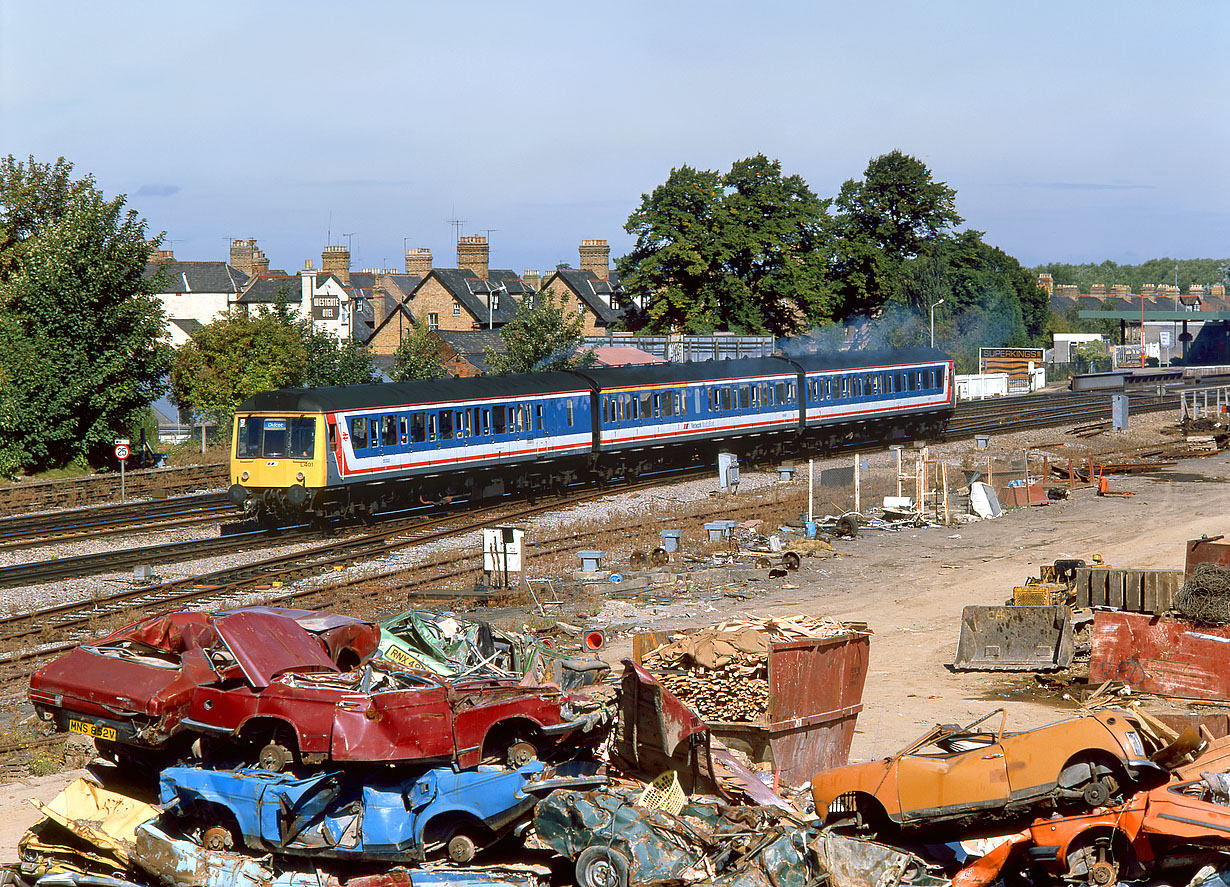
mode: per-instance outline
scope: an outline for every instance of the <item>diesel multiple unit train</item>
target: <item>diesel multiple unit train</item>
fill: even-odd
[[[927,348],[653,365],[309,389],[284,389],[255,395],[240,406],[234,421],[230,496],[248,514],[270,524],[351,516],[463,497],[479,499],[515,492],[557,491],[575,483],[631,479],[646,472],[716,459],[717,452],[732,452],[750,464],[862,442],[932,436],[944,428],[954,406],[953,365],[947,354]]]

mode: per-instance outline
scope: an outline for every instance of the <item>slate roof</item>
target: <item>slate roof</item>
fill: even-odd
[[[483,330],[453,331],[438,330],[434,333],[447,345],[461,357],[485,374],[491,373],[491,367],[487,361],[485,352],[489,349],[500,354],[507,354],[503,340],[498,330],[481,329]]]
[[[160,270],[166,274],[165,280],[158,292],[163,293],[238,293],[249,280],[247,275],[225,262],[216,261],[204,262],[185,262],[173,261],[162,263],[148,263],[143,273],[143,278],[153,280]]]
[[[489,318],[493,325],[501,325],[513,319],[520,298],[533,292],[513,270],[490,270],[486,280],[480,280],[474,272],[468,269],[445,269],[435,268],[420,282],[419,286],[434,276],[454,298],[458,300],[467,311],[481,323],[486,324]],[[499,291],[498,307],[489,313],[488,296],[492,291]]]
[[[1076,300],[1066,296],[1053,295],[1050,300],[1050,308],[1057,313],[1062,313],[1070,309],[1076,305]]]
[[[263,276],[252,279],[250,283],[240,296],[234,300],[237,304],[272,304],[276,301],[277,291],[285,286],[287,301],[291,304],[299,304],[302,300],[302,286],[298,275],[281,277],[267,277]]]
[[[608,280],[601,280],[593,271],[574,269],[558,269],[548,277],[548,282],[554,277],[558,277],[582,300],[598,319],[609,325],[623,319],[624,308],[617,307],[622,290],[620,286],[618,272],[610,271]]]

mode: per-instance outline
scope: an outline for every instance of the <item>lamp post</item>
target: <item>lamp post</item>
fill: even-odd
[[[941,299],[930,306],[930,344],[933,349],[934,347],[934,320],[935,308],[945,303],[945,299]]]

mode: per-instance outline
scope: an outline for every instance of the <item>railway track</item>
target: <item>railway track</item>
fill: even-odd
[[[0,518],[0,552],[32,548],[48,544],[108,537],[146,531],[174,528],[215,521],[230,516],[238,517],[240,512],[224,493],[219,492],[157,500],[152,500],[48,513],[39,513]]]
[[[100,474],[87,477],[44,481],[25,481],[0,486],[0,516],[61,508],[77,508],[100,502],[113,502],[120,498],[121,478],[119,474]],[[127,472],[123,483],[125,495],[136,498],[144,497],[180,495],[206,489],[217,489],[226,485],[229,475],[229,466],[223,463],[142,470]]]

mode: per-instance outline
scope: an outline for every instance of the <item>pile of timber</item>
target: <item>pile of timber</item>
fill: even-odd
[[[787,618],[727,621],[701,630],[672,635],[668,642],[645,654],[641,663],[655,672],[662,685],[708,722],[743,722],[759,720],[766,712],[769,704],[768,657],[770,643],[785,641],[843,636],[850,633],[850,628],[832,619],[798,616]]]

